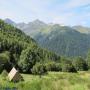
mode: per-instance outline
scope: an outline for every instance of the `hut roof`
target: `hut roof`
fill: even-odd
[[[14,67],[13,67],[9,74],[8,75],[8,76],[10,80],[11,81],[18,72]]]

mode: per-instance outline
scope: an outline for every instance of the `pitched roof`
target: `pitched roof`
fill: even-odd
[[[12,80],[14,76],[15,76],[18,71],[13,67],[9,74],[8,75],[9,79]]]

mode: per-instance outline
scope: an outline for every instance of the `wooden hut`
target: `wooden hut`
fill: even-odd
[[[13,67],[11,71],[9,72],[8,77],[10,81],[17,82],[23,80],[23,79],[19,72]]]

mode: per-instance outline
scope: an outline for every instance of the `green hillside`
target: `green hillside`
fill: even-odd
[[[81,33],[74,29],[70,27],[66,26],[61,26],[56,24],[56,25],[49,26],[43,29],[39,32],[38,33],[34,38],[36,40],[40,46],[48,49],[58,54],[59,55],[68,56],[72,57],[73,56],[86,56],[86,55],[88,51],[89,48],[90,50],[90,41],[89,37],[90,39],[90,34]]]
[[[45,37],[44,38],[42,37],[40,42],[39,44],[41,43],[43,48],[45,45],[45,49],[47,47],[49,49],[48,47],[52,47],[51,48],[50,50],[54,52],[53,50],[56,50],[59,51],[60,55],[56,55],[56,54],[41,48],[38,45],[35,41],[20,30],[8,24],[4,23],[4,21],[0,20],[0,71],[1,73],[3,69],[7,69],[5,70],[10,71],[13,66],[20,70],[20,72],[25,73],[42,74],[47,72],[48,71],[56,71],[73,72],[77,72],[78,70],[82,71],[83,69],[84,71],[88,70],[88,65],[87,63],[82,57],[74,58],[71,59],[66,57],[62,57],[61,55],[62,55],[66,52],[62,53],[62,50],[66,49],[68,56],[71,55],[73,55],[73,52],[72,51],[73,50],[77,49],[77,45],[75,49],[71,48],[65,48],[65,45],[69,44],[69,43],[73,45],[73,38],[71,38],[72,36],[76,39],[75,43],[77,43],[79,42],[78,39],[82,41],[86,36],[83,36],[81,35],[82,38],[79,37],[80,35],[81,34],[76,31],[72,30],[69,30],[72,28],[66,27],[62,27],[58,25],[51,26],[50,28],[52,31],[47,34],[45,33],[47,32],[43,32],[40,34],[44,34]],[[72,54],[68,52],[69,49],[73,49],[71,50]],[[84,49],[83,47],[83,53],[84,52],[86,48]],[[86,42],[86,38],[84,42],[85,44]],[[79,53],[79,50],[78,49],[78,53],[74,53],[77,54]],[[88,58],[88,63],[89,61],[89,56]],[[69,38],[70,40],[69,42],[68,40]],[[54,41],[53,43],[50,41]],[[82,46],[84,47],[82,42]],[[61,47],[61,51],[60,48],[57,47]],[[61,44],[62,46],[59,45]],[[70,35],[71,33],[71,37]],[[59,40],[58,38],[59,36]],[[66,42],[68,41],[68,43]],[[47,30],[48,32],[48,29]],[[55,46],[55,49],[54,48]]]
[[[4,69],[9,70],[7,71],[12,70],[10,69],[14,66],[21,70],[22,72],[26,72],[30,73],[31,71],[31,69],[36,62],[43,62],[47,60],[54,61],[59,59],[59,56],[57,56],[53,53],[49,52],[46,50],[40,48],[35,41],[20,30],[10,25],[5,23],[4,21],[0,20],[0,65],[1,63],[0,68],[0,72]]]
[[[88,51],[89,48],[90,50],[90,28],[81,26],[75,26],[71,27],[67,26],[62,26],[58,24],[45,24],[44,22],[37,20],[36,20],[32,22],[27,23],[29,24],[21,23],[14,25],[19,28],[26,33],[26,34],[31,36],[40,46],[50,50],[51,51],[52,51],[58,54],[58,55],[69,56],[71,57],[76,56],[81,56],[86,57],[86,55]]]

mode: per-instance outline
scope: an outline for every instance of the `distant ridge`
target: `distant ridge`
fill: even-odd
[[[36,20],[32,22],[27,23],[29,24],[23,23],[16,24],[16,27],[20,28],[23,31],[27,34],[31,36],[34,40],[36,40],[39,45],[44,48],[49,49],[49,50],[54,52],[58,54],[58,55],[71,56],[69,57],[76,56],[81,56],[85,57],[87,53],[90,48],[90,28],[82,26],[78,26],[80,25],[71,27],[69,26],[63,26],[59,24],[47,24],[37,19],[38,20]]]
[[[9,24],[14,25],[16,25],[16,23],[10,19],[8,18],[7,17],[4,21]]]

